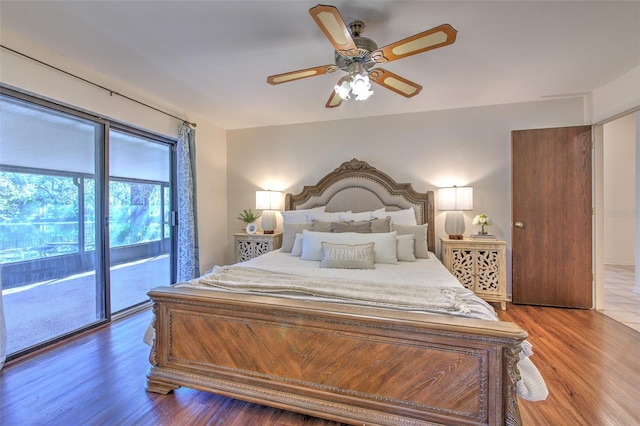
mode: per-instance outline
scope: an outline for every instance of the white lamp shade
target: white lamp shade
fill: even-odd
[[[454,211],[473,210],[473,187],[462,187],[452,186],[454,187],[440,188],[438,191],[438,198],[439,210],[448,211]]]
[[[280,210],[282,195],[283,194],[279,191],[259,190],[261,191],[256,191],[256,209],[261,210]]]

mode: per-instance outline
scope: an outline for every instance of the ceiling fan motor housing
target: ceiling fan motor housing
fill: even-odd
[[[379,48],[373,40],[366,37],[362,37],[360,34],[364,32],[365,26],[362,21],[354,21],[348,25],[349,31],[358,50],[358,55],[346,56],[341,54],[337,51],[335,51],[335,64],[340,69],[348,72],[352,69],[351,64],[356,62],[361,64],[367,71],[375,65],[375,63],[371,58],[371,53]]]

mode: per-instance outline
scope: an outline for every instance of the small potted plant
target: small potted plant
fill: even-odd
[[[478,224],[481,228],[480,227],[479,235],[486,235],[487,231],[485,227],[491,224],[489,217],[485,214],[483,212],[482,214],[476,215],[473,220],[471,224],[478,226]]]
[[[249,234],[254,234],[257,232],[258,228],[256,223],[257,219],[261,216],[260,212],[253,213],[251,209],[245,209],[239,214],[238,219],[246,224],[245,231]]]

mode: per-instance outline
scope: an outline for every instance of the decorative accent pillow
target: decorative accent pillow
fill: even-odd
[[[308,214],[312,212],[320,213],[325,211],[325,205],[320,207],[312,208],[313,209],[290,210],[280,212],[283,218],[283,223],[307,223],[311,221],[308,218]]]
[[[323,256],[319,267],[324,268],[357,269],[374,269],[374,249],[375,243],[370,243],[357,245],[339,244],[333,244],[322,241]]]
[[[302,252],[302,248],[303,234],[299,233],[295,235],[295,238],[293,246],[291,251],[291,255],[294,256],[300,257]]]
[[[361,212],[357,213],[347,212],[341,214],[341,221],[365,221],[374,218],[376,214],[381,214],[385,212],[385,207],[372,211]]]
[[[427,238],[427,234],[428,224],[418,225],[413,226],[407,225],[395,224],[395,222],[392,226],[393,231],[396,231],[398,235],[407,235],[409,234],[414,235],[415,239],[414,248],[414,253],[417,258],[429,258],[428,249]]]
[[[318,261],[322,260],[323,255],[322,248],[322,242],[326,242],[336,244],[349,244],[354,245],[358,244],[375,243],[374,258],[374,263],[382,263],[397,264],[397,253],[396,232],[384,233],[355,233],[351,232],[343,233],[325,233],[303,230],[302,254],[300,258],[303,260],[314,260]]]
[[[414,242],[415,238],[412,234],[410,235],[399,235],[396,237],[397,245],[397,255],[398,261],[403,261],[412,262],[416,261],[416,257],[414,254]]]
[[[371,222],[371,233],[387,233],[392,231],[391,226],[391,217],[387,217],[382,219],[372,219],[368,221]]]
[[[388,218],[382,219],[372,219],[364,221],[336,222],[329,223],[325,222],[320,222],[314,221],[313,223],[314,225],[312,231],[321,232],[341,232],[339,231],[332,230],[331,226],[335,223],[345,224],[349,224],[350,226],[359,225],[363,224],[370,223],[370,231],[360,231],[354,229],[350,231],[341,231],[344,232],[360,232],[383,233],[387,233],[392,231],[391,226],[391,219],[387,217]]]
[[[367,221],[368,222],[357,222],[351,221],[349,222],[335,222],[331,223],[330,228],[331,232],[338,233],[348,232],[365,233],[371,233],[371,223]]]
[[[283,223],[283,236],[282,245],[280,251],[286,253],[291,252],[295,240],[296,234],[301,233],[303,229],[312,230],[312,223]]]
[[[312,229],[310,230],[317,232],[332,232],[331,230],[331,226],[332,222],[322,222],[318,220],[313,220],[311,221],[312,225]]]
[[[337,222],[342,221],[341,215],[344,213],[351,213],[350,211],[346,212],[318,212],[312,211],[307,213],[308,221],[311,222],[314,220],[322,222]]]
[[[376,213],[374,218],[380,218],[391,217],[391,221],[392,225],[394,224],[411,225],[417,225],[416,215],[413,207],[403,210],[391,211],[386,211],[382,213]]]

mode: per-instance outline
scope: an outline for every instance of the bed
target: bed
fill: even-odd
[[[484,317],[491,312],[471,317],[469,307],[474,302],[480,311],[484,302],[460,291],[465,290],[435,257],[434,192],[418,193],[408,184],[400,184],[362,160],[348,160],[312,186],[305,186],[300,193],[286,195],[285,206],[289,219],[304,214],[308,220],[301,225],[287,225],[284,238],[288,247],[237,266],[218,267],[190,283],[154,289],[148,293],[153,302],[152,344],[146,390],[164,394],[183,386],[270,406],[352,424],[460,424],[521,425],[517,395],[523,391],[519,365],[536,370],[525,355],[527,333],[515,324]],[[331,265],[330,250],[345,250],[342,238],[367,234],[338,228],[372,221],[378,225],[391,215],[398,219],[395,231],[378,235],[372,252],[370,243],[352,244],[359,252],[346,260],[371,264],[370,255],[375,257],[373,270],[362,270],[368,278],[359,278],[360,270]],[[431,302],[425,303],[418,297],[398,304],[388,299],[394,291],[382,290],[385,300],[359,300],[351,294],[376,293],[372,290],[403,274],[419,281],[425,276],[437,276],[442,284],[418,292]],[[415,235],[410,239],[416,255],[420,250],[420,260],[394,263],[384,261],[384,248],[389,234],[394,235],[400,257],[401,224],[409,212],[415,216],[416,225],[425,231],[424,248],[418,249]],[[351,212],[350,221],[333,221],[337,212]],[[317,220],[308,229],[310,211],[331,222]],[[313,227],[329,225],[337,227],[330,233]],[[359,213],[366,213],[371,220],[355,220]],[[316,260],[318,237],[323,258]],[[399,263],[406,263],[407,272],[400,274]],[[258,292],[253,282],[269,288]],[[321,271],[328,277],[316,277],[316,271]],[[323,240],[336,237],[334,243]],[[545,389],[540,377],[538,385]],[[326,261],[329,267],[319,268]]]

